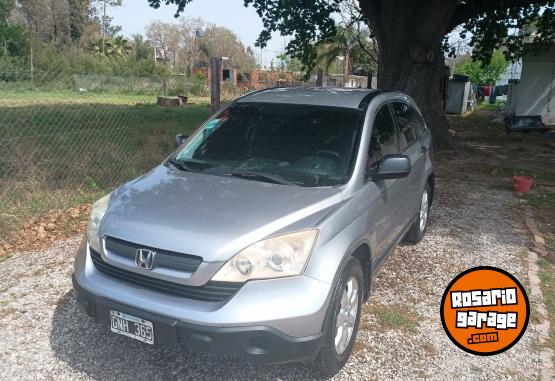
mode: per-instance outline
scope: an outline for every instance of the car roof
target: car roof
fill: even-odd
[[[236,101],[239,102],[255,102],[274,103],[295,104],[352,108],[354,109],[359,108],[361,103],[365,97],[379,91],[370,89],[346,88],[316,87],[283,87],[261,90],[248,94]]]

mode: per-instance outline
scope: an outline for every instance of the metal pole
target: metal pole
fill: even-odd
[[[221,62],[221,58],[212,57],[211,60],[210,84],[211,90],[211,108],[212,112],[217,112],[220,108],[220,84]]]

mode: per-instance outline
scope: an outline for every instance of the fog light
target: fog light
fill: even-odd
[[[271,257],[269,263],[272,268],[277,271],[282,271],[285,263],[286,259],[282,254],[278,253],[274,253]]]
[[[253,266],[250,260],[246,258],[240,258],[236,261],[236,265],[237,269],[241,274],[246,275],[250,275],[253,270]]]

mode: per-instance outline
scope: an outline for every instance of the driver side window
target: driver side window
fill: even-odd
[[[372,129],[371,138],[368,152],[367,173],[376,173],[379,169],[382,160],[385,155],[398,153],[398,137],[394,121],[388,105],[386,104],[381,107],[376,114]]]

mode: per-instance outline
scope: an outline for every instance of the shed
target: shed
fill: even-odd
[[[454,114],[464,114],[468,109],[468,104],[471,93],[471,84],[468,80],[468,77],[456,75],[448,82],[447,94],[447,98],[445,110],[447,113]]]
[[[529,53],[524,55],[522,59],[522,70],[520,80],[515,83],[509,83],[507,111],[509,115],[520,116],[540,116],[544,124],[555,124],[555,44],[549,50],[538,53],[540,54]]]

